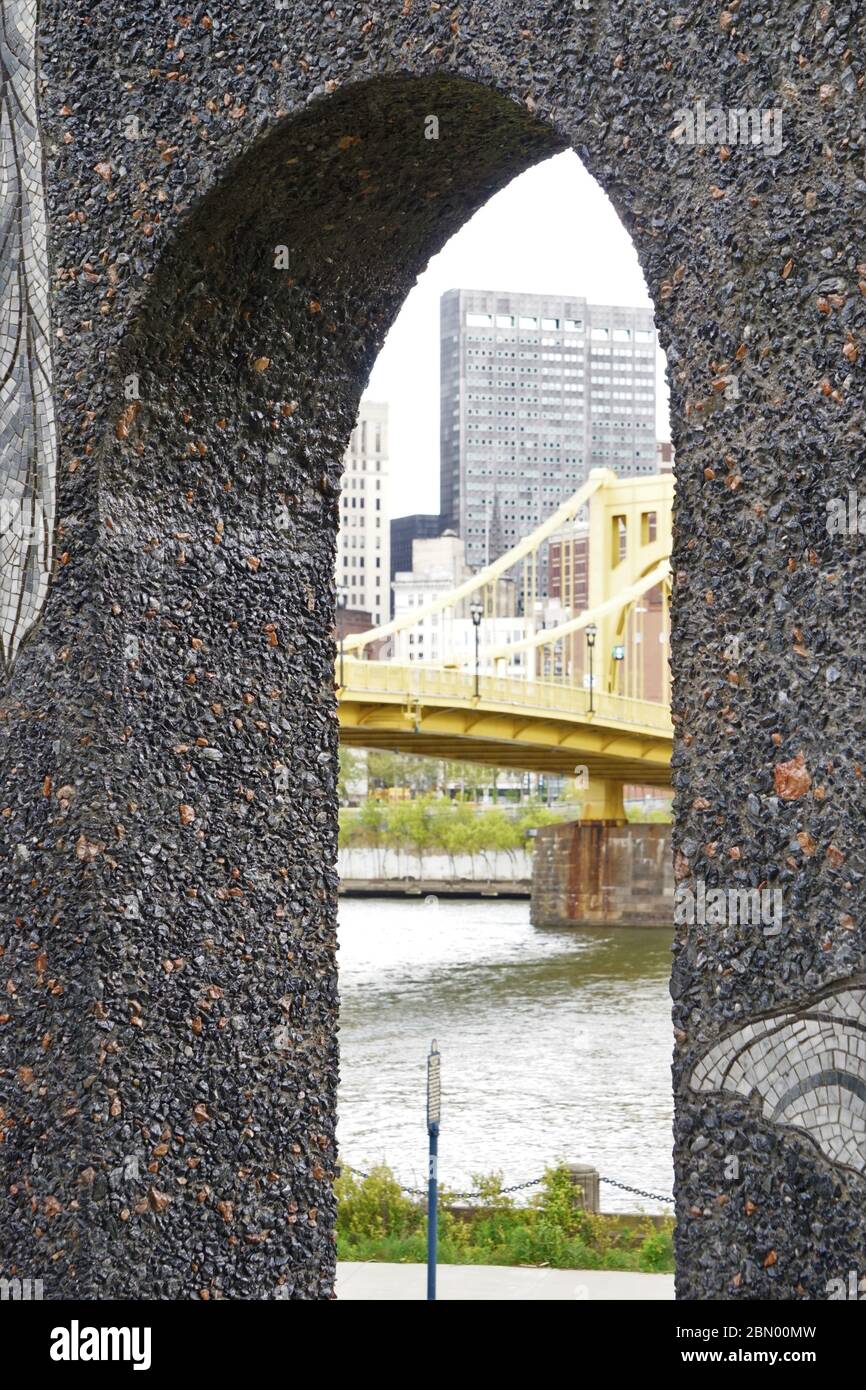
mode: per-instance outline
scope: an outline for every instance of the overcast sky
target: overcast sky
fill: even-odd
[[[604,193],[570,150],[531,168],[491,199],[434,257],[406,301],[375,365],[366,396],[390,404],[390,516],[416,512],[439,512],[439,298],[446,289],[459,288],[537,292],[584,297],[595,303],[644,306],[651,303],[632,242]],[[660,350],[657,368],[657,439],[669,439],[667,392],[663,377],[664,359]]]

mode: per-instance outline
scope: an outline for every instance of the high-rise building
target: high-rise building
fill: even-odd
[[[440,464],[442,525],[456,529],[466,543],[466,561],[475,568],[498,557],[541,522],[580,485],[590,468],[607,467],[624,476],[656,472],[655,405],[656,336],[651,309],[591,305],[584,298],[459,289],[444,293],[440,308]]]
[[[396,572],[410,572],[413,567],[412,543],[417,539],[432,539],[440,536],[443,528],[439,514],[412,514],[392,519],[390,523],[390,580],[392,587]],[[391,596],[391,611],[392,617],[394,612],[393,586]]]
[[[390,617],[390,531],[388,511],[388,405],[362,400],[358,417],[344,461],[344,475],[340,506],[341,521],[338,542],[336,585],[344,594],[348,608],[368,611],[377,627]]]

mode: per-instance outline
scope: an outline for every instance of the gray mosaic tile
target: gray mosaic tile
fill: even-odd
[[[759,1094],[765,1119],[805,1130],[829,1160],[866,1172],[866,990],[848,989],[820,1000],[797,1013],[789,1012],[742,1027],[711,1048],[693,1069],[690,1084],[693,1091]]]
[[[47,227],[42,186],[41,146],[36,107],[36,0],[3,0],[0,33],[0,234],[0,403],[0,660],[8,673],[23,638],[39,617],[47,592],[51,567],[55,509],[56,441],[49,332]]]

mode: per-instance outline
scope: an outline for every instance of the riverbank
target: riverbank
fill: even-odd
[[[421,856],[400,848],[349,847],[339,849],[337,866],[341,894],[348,896],[363,893],[368,896],[434,895],[456,897],[500,896],[529,897],[532,891],[533,855],[526,850],[502,851],[489,850],[483,853],[427,853]]]
[[[434,1036],[442,1053],[443,1124],[440,1142],[440,1179],[452,1193],[471,1190],[475,1174],[499,1171],[506,1186],[539,1178],[550,1162],[589,1163],[605,1178],[669,1197],[672,1189],[670,1051],[670,933],[640,929],[532,928],[526,900],[423,897],[340,899],[341,1080],[338,1138],[343,1161],[368,1171],[385,1160],[405,1185],[422,1188],[426,1180],[425,1086],[427,1053]],[[601,1204],[605,1212],[664,1212],[666,1204],[636,1196],[604,1182]]]
[[[476,1178],[471,1206],[454,1207],[447,1190],[441,1190],[438,1223],[439,1258],[444,1264],[610,1270],[650,1273],[673,1271],[673,1216],[607,1214],[584,1209],[581,1193],[567,1165],[548,1166],[524,1205],[518,1205],[497,1174]],[[427,1229],[426,1202],[403,1189],[389,1168],[383,1163],[364,1175],[345,1167],[334,1184],[338,1200],[337,1247],[341,1260],[394,1263],[422,1263],[426,1257]]]
[[[378,878],[360,879],[341,877],[339,887],[340,896],[361,897],[412,898],[425,897],[466,899],[483,898],[529,899],[532,892],[531,880],[480,880],[476,878],[430,878],[418,879],[409,877],[383,880]]]

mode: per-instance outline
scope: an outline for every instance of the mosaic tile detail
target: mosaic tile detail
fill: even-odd
[[[761,1099],[765,1119],[804,1130],[827,1158],[866,1174],[866,989],[858,986],[829,995],[798,1012],[788,1012],[747,1024],[718,1043],[695,1065],[688,1085],[697,1092],[731,1092],[748,1097],[756,1090]]]
[[[48,297],[49,272],[46,216],[43,196],[41,146],[36,103],[36,46],[37,0],[0,0],[0,660],[7,674],[24,637],[40,615],[47,591],[52,557],[55,499],[57,441],[53,406]]]

